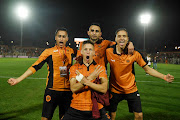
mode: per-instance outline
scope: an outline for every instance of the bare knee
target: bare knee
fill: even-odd
[[[41,117],[41,120],[52,120],[44,117]]]
[[[116,112],[111,112],[110,114],[111,120],[115,120],[116,114]]]
[[[142,113],[138,113],[134,112],[134,120],[143,120],[143,113],[141,112]]]

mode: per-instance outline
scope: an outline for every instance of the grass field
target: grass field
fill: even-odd
[[[9,58],[0,58],[0,120],[40,120],[41,118],[42,107],[44,90],[46,85],[46,81],[47,69],[45,64],[43,68],[36,73],[18,84],[14,86],[8,86],[7,80],[11,77],[18,77],[32,65],[37,59]],[[144,120],[180,120],[180,92],[179,94],[180,88],[180,65],[164,64],[158,64],[158,71],[159,71],[165,74],[169,73],[174,75],[175,79],[174,83],[167,83],[163,80],[146,75],[142,68],[137,65],[135,65],[136,78],[137,84],[141,97],[143,113],[144,113]],[[133,120],[133,114],[128,112],[128,106],[126,101],[122,101],[118,106],[117,117],[116,115],[116,120]],[[56,109],[53,120],[58,120],[58,109]]]

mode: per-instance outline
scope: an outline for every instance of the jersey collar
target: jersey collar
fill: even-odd
[[[89,66],[92,64],[95,65],[97,64],[94,60],[93,58],[93,61]],[[82,59],[79,63],[80,65],[84,64],[85,65],[83,62],[83,61]]]

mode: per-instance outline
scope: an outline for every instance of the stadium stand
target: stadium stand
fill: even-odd
[[[39,56],[45,48],[30,47],[26,47],[12,46],[10,47],[6,45],[0,45],[0,57],[7,57],[22,58],[34,58],[39,57]]]

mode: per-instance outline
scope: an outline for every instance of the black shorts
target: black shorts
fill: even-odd
[[[70,91],[58,91],[47,89],[45,90],[44,99],[43,106],[42,117],[49,118],[50,120],[53,116],[54,111],[58,105],[59,107],[59,114],[60,114],[64,115],[66,111],[67,111],[70,106],[71,101],[72,97],[72,92]]]
[[[142,112],[141,104],[140,95],[138,91],[136,91],[136,92],[128,94],[119,94],[111,92],[112,98],[111,97],[110,102],[109,111],[111,112],[115,112],[117,109],[118,103],[123,100],[127,100],[129,109],[129,112],[138,112],[138,113]]]
[[[71,107],[70,107],[64,116],[62,120],[110,120],[110,116],[106,113],[106,111],[103,107],[100,111],[100,113],[101,117],[98,119],[93,119],[92,116],[92,111],[83,111],[77,110]]]

